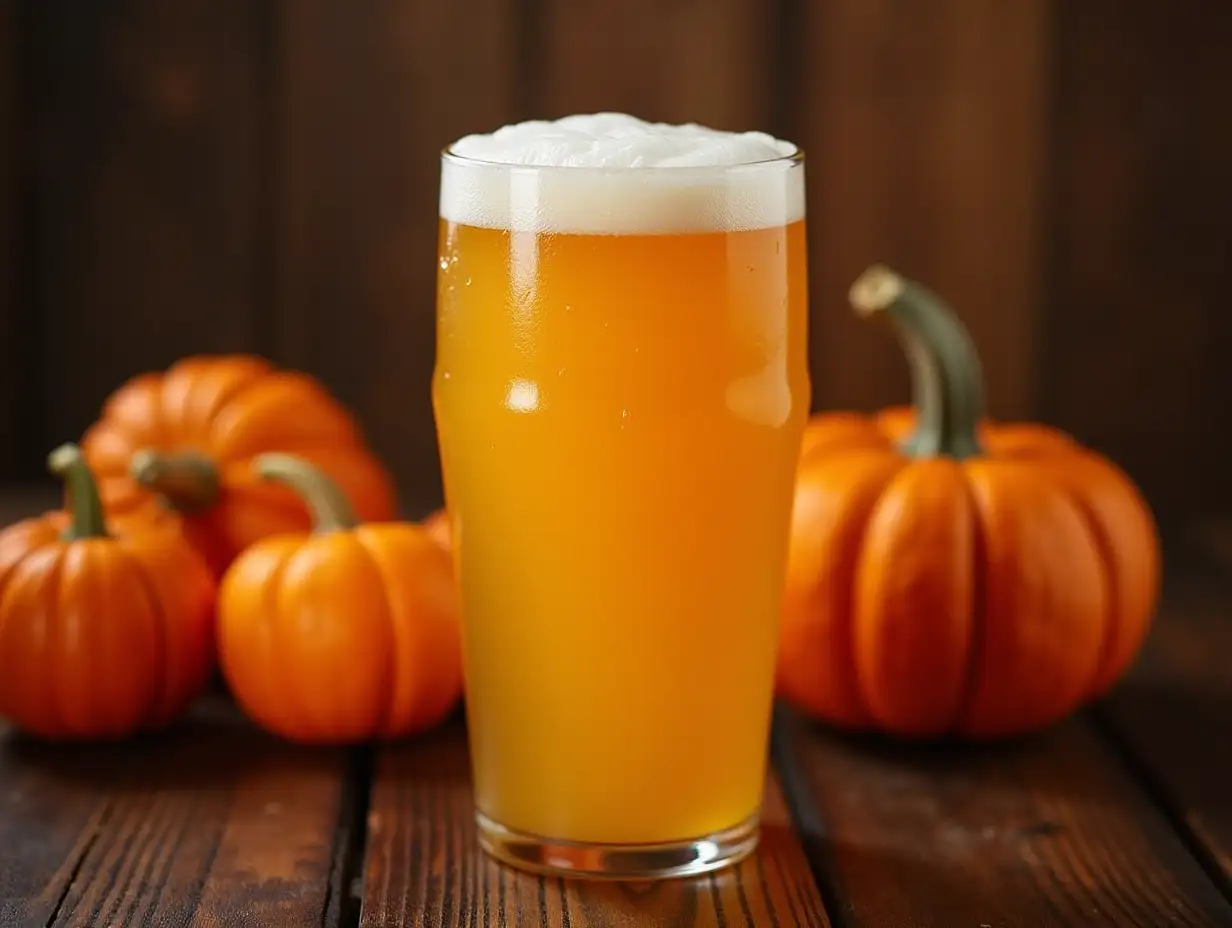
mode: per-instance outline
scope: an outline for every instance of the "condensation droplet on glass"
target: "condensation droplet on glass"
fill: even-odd
[[[573,308],[571,304],[565,304],[564,308],[565,312],[572,312]]]
[[[465,280],[464,286],[468,287],[471,286],[472,282],[472,278],[468,276]]]
[[[562,367],[558,369],[558,376],[563,376],[566,372],[566,367]]]
[[[450,264],[448,257],[441,257],[439,262],[439,266],[441,271],[448,271]]]

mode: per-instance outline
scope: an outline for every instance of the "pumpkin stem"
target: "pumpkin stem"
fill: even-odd
[[[945,302],[922,286],[879,264],[866,270],[852,286],[848,298],[859,316],[868,316],[884,312],[892,321],[904,346],[910,366],[917,417],[916,429],[903,443],[902,452],[914,457],[944,456],[961,459],[982,453],[976,432],[983,413],[983,386],[980,360],[967,330]]]
[[[95,478],[81,450],[77,445],[69,443],[56,448],[48,457],[48,469],[64,481],[66,492],[66,508],[70,514],[70,523],[63,536],[67,540],[107,537],[105,515]]]
[[[259,455],[254,462],[255,470],[262,479],[275,481],[289,486],[306,501],[313,519],[315,532],[325,532],[346,530],[358,526],[358,520],[348,499],[335,482],[321,470],[302,458],[293,455],[277,453]]]
[[[209,457],[194,451],[165,453],[150,449],[143,449],[134,453],[130,461],[130,475],[143,488],[162,497],[171,507],[182,513],[193,513],[211,507],[220,493],[220,482],[217,467]]]

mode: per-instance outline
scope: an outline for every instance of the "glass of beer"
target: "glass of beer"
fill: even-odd
[[[796,463],[808,406],[804,156],[793,146],[760,133],[731,134],[604,114],[522,124],[458,141],[442,154],[436,359],[433,398],[463,616],[467,714],[479,841],[498,860],[538,872],[640,879],[699,873],[734,862],[754,849],[766,770],[778,626]]]

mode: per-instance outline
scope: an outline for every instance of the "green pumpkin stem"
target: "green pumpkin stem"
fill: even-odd
[[[302,458],[293,455],[277,453],[259,455],[253,462],[257,473],[262,479],[286,484],[305,500],[313,520],[315,532],[341,531],[354,528],[359,522],[349,501],[337,484],[321,470]]]
[[[920,285],[879,264],[866,270],[852,286],[848,297],[856,312],[864,317],[884,313],[893,324],[905,349],[910,366],[916,415],[916,428],[901,446],[904,453],[914,457],[948,457],[960,459],[981,454],[977,431],[984,409],[984,393],[980,360],[968,332],[953,312],[941,299]]]
[[[69,443],[56,448],[49,456],[47,462],[49,470],[64,481],[66,495],[66,508],[70,515],[70,523],[63,536],[67,540],[76,540],[90,538],[102,538],[108,536],[104,511],[95,478],[81,450],[77,445]]]
[[[143,488],[162,497],[173,509],[185,513],[194,513],[210,507],[216,500],[220,491],[220,482],[216,465],[209,457],[193,451],[166,453],[144,448],[134,453],[130,462],[130,475]]]

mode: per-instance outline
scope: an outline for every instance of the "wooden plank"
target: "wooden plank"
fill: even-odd
[[[16,3],[0,3],[0,480],[15,478],[18,466],[19,425],[20,421],[18,291],[17,285],[19,194],[17,171],[19,141],[17,96],[17,59],[18,47]]]
[[[33,116],[31,306],[40,342],[23,350],[35,352],[43,412],[32,440],[42,455],[55,444],[80,434],[96,415],[107,393],[133,374],[164,366],[187,353],[256,349],[258,251],[254,240],[261,201],[258,173],[259,5],[241,0],[78,4],[65,0],[26,4],[24,48]]]
[[[1151,925],[1223,926],[1232,923],[1232,907],[1085,719],[1075,719],[1039,737],[1009,745],[912,747],[831,735],[795,716],[786,715],[783,724],[790,744],[785,752],[801,765],[800,790],[818,814],[807,827],[815,857],[828,874],[828,900],[843,926],[917,926],[994,925],[1004,928],[1048,926]]]
[[[1232,648],[1232,548],[1223,548],[1232,538],[1232,523],[1224,523],[1196,542],[1208,544],[1207,553],[1220,568],[1218,575],[1202,562],[1203,552],[1188,547],[1171,550],[1161,610],[1140,662],[1106,702],[1104,717],[1159,799],[1189,837],[1196,851],[1232,897],[1232,740],[1232,680],[1227,661]]]
[[[356,5],[317,0],[282,3],[278,85],[278,253],[277,357],[318,375],[356,410],[374,446],[396,473],[407,514],[419,516],[441,502],[441,490],[430,390],[435,344],[435,288],[440,148],[464,134],[491,129],[516,118],[516,6],[504,0],[482,0],[465,4],[387,0]]]
[[[774,131],[777,112],[773,96],[775,90],[777,25],[773,5],[753,0],[685,0],[666,4],[658,0],[628,0],[619,4],[592,0],[542,0],[543,36],[537,51],[540,85],[539,113],[549,118],[581,112],[621,111],[656,121],[697,122],[725,129]]]
[[[298,750],[278,743],[239,720],[234,708],[215,701],[201,706],[185,724],[166,736],[110,746],[53,747],[8,735],[0,745],[0,926],[38,924],[73,925],[217,925],[234,923],[240,912],[246,924],[301,926],[320,925],[327,908],[336,832],[345,793],[346,760],[342,752]]]
[[[1200,553],[1205,554],[1207,560],[1214,560],[1214,572],[1232,576],[1232,520],[1227,514],[1212,516],[1208,513],[1205,517],[1200,517],[1193,520],[1190,532],[1186,536],[1186,540]]]
[[[1232,407],[1227,404],[1227,360],[1232,354],[1232,316],[1225,310],[1232,274],[1226,251],[1232,238],[1232,211],[1228,210],[1226,167],[1232,160],[1232,123],[1210,115],[1224,105],[1224,52],[1232,42],[1232,7],[1223,4],[1098,1],[1056,4],[1058,19],[1055,213],[1048,233],[1055,254],[1047,323],[1049,352],[1045,361],[1048,418],[1123,463],[1159,509],[1184,513],[1232,510],[1232,471],[1223,464],[1232,453]]]
[[[77,866],[91,847],[110,809],[109,797],[80,786],[56,764],[48,771],[44,752],[15,738],[8,730],[0,726],[0,927],[48,924],[73,879]]]
[[[619,884],[542,878],[497,865],[479,850],[476,841],[465,735],[460,723],[414,743],[386,749],[379,757],[372,798],[364,882],[363,926],[570,925],[774,925],[827,926],[829,921],[775,781],[768,786],[762,843],[759,852],[732,870],[698,878],[664,881],[657,884]]]
[[[1036,324],[1044,259],[1041,243],[1048,130],[1050,4],[1028,1],[944,0],[909,5],[890,0],[833,0],[802,4],[804,52],[793,130],[806,151],[813,320],[811,339],[815,407],[870,409],[908,399],[906,368],[899,345],[885,331],[856,319],[846,299],[847,289],[867,265],[882,261],[929,285],[953,303],[984,356],[990,411],[1001,417],[1026,417],[1035,411],[1038,382]]]

